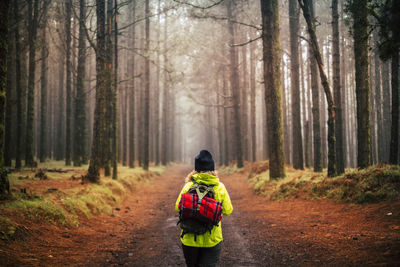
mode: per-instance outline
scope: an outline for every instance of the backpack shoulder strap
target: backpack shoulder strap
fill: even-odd
[[[195,189],[198,196],[197,211],[201,210],[200,209],[201,202],[204,196],[206,196],[208,192],[211,192],[209,191],[213,190],[212,186],[207,186],[205,191],[204,189],[204,192],[200,192],[200,184],[196,183],[194,185],[194,189]]]

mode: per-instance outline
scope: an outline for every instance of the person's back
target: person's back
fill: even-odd
[[[209,231],[206,231],[204,234],[184,233],[181,237],[182,246],[187,266],[215,266],[218,262],[221,249],[221,242],[223,239],[222,235],[221,222],[220,222]],[[176,209],[179,213],[179,204],[182,194],[187,193],[194,183],[208,185],[212,186],[214,193],[214,199],[222,204],[222,214],[225,216],[229,215],[233,210],[229,195],[223,183],[221,183],[214,169],[214,162],[210,153],[203,149],[195,159],[195,171],[191,172],[186,179],[186,183],[180,193],[176,202]]]

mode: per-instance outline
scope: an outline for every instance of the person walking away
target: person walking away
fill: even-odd
[[[221,251],[221,244],[223,240],[220,220],[222,215],[219,215],[219,219],[215,220],[218,216],[218,209],[221,214],[226,216],[232,213],[233,209],[229,195],[223,183],[220,182],[214,167],[214,161],[210,152],[206,150],[201,150],[199,154],[195,157],[195,170],[188,174],[185,180],[185,184],[182,189],[177,199],[175,207],[177,212],[181,214],[179,223],[182,229],[181,236],[182,248],[187,266],[214,266],[218,263]],[[196,213],[196,218],[184,218],[185,210],[187,214],[187,206],[191,204],[190,216]],[[214,219],[212,225],[204,223],[204,214]],[[210,211],[214,213],[209,216]],[[190,198],[189,202],[186,198]]]

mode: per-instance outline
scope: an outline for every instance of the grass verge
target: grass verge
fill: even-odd
[[[272,200],[281,200],[291,198],[320,199],[327,198],[340,202],[351,203],[373,203],[396,198],[400,196],[400,166],[384,164],[378,164],[362,170],[351,169],[341,176],[330,178],[322,173],[314,173],[311,169],[301,170],[295,170],[290,167],[286,167],[286,177],[278,180],[269,180],[269,170],[249,172],[248,177],[249,182],[253,184],[253,187],[256,193],[265,195]]]
[[[70,177],[84,172],[84,168],[74,168],[75,172],[71,172],[67,175],[64,173],[52,173],[50,180],[41,180],[33,179],[31,170],[24,171],[11,175],[11,186],[31,187],[35,189],[35,193],[32,193],[29,189],[27,194],[21,193],[15,190],[18,193],[13,193],[8,200],[0,202],[0,238],[6,240],[13,236],[18,225],[27,220],[39,223],[44,221],[58,226],[73,227],[79,225],[79,219],[83,216],[90,219],[99,214],[112,214],[114,207],[120,204],[127,195],[136,185],[146,183],[153,177],[160,175],[166,169],[163,167],[151,167],[149,172],[139,168],[131,169],[127,167],[120,166],[118,170],[118,179],[114,180],[108,177],[101,177],[99,184],[82,184],[78,181],[73,182]],[[49,193],[48,188],[50,182],[53,187],[55,179],[59,187]],[[51,163],[47,163],[52,167],[59,167],[59,164]],[[21,177],[25,177],[21,181]]]

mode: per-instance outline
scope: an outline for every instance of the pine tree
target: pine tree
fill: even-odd
[[[281,106],[281,92],[280,57],[279,19],[279,5],[277,0],[261,0],[262,28],[263,49],[264,75],[265,95],[268,130],[268,143],[269,151],[270,179],[281,178],[285,176],[284,163],[283,140]]]
[[[149,165],[149,139],[150,133],[149,129],[150,121],[150,61],[149,57],[150,53],[149,54],[150,44],[150,19],[149,0],[146,0],[145,5],[145,14],[146,18],[145,23],[145,41],[146,39],[145,46],[146,56],[145,60],[144,73],[145,77],[144,78],[145,87],[144,88],[145,92],[144,99],[144,163],[143,168],[148,171]]]
[[[103,149],[103,141],[106,137],[104,126],[105,116],[104,112],[105,104],[105,99],[106,73],[105,64],[106,60],[105,39],[105,0],[96,0],[97,30],[96,60],[96,101],[94,115],[93,138],[91,150],[91,157],[87,177],[90,182],[97,182],[100,177],[100,169],[103,163]]]
[[[332,0],[332,29],[333,63],[333,86],[334,96],[336,107],[335,123],[336,129],[336,155],[337,173],[338,175],[343,174],[345,170],[343,144],[343,132],[342,107],[341,84],[340,75],[341,77],[340,68],[340,59],[339,36],[339,23],[338,4],[338,0]]]
[[[241,122],[239,108],[240,100],[239,77],[237,59],[237,53],[236,49],[233,45],[235,42],[235,38],[233,8],[234,0],[230,0],[227,4],[228,24],[228,29],[230,37],[230,41],[231,45],[229,50],[230,56],[230,68],[231,72],[230,81],[232,89],[233,101],[234,123],[234,140],[237,165],[238,169],[243,167],[243,155],[241,135]]]
[[[37,36],[39,4],[39,0],[28,0],[28,11],[29,31],[28,35],[29,53],[29,71],[28,84],[27,107],[26,127],[25,160],[25,166],[32,166],[34,161],[33,154],[33,134],[34,126],[33,128],[34,116],[34,99],[35,77],[35,73],[36,63],[35,59],[36,51],[36,42]]]
[[[300,98],[299,55],[299,8],[296,0],[290,0],[289,3],[290,46],[291,55],[290,58],[291,69],[290,67],[291,78],[292,106],[292,130],[293,162],[293,167],[296,169],[304,169],[303,158],[303,147],[302,140],[301,121]]]
[[[357,138],[358,142],[357,165],[361,168],[365,168],[371,165],[371,149],[370,134],[369,111],[369,94],[368,53],[368,35],[369,37],[368,29],[369,25],[368,18],[368,0],[348,0],[347,7],[352,16],[353,22],[354,53],[355,59],[356,101],[357,99]]]
[[[86,115],[85,111],[86,105],[85,79],[86,73],[85,74],[86,57],[86,36],[85,32],[86,10],[86,0],[80,0],[79,3],[80,10],[79,17],[79,30],[78,53],[78,64],[77,69],[75,106],[74,131],[74,137],[73,156],[74,166],[81,166],[84,162],[86,151]]]

